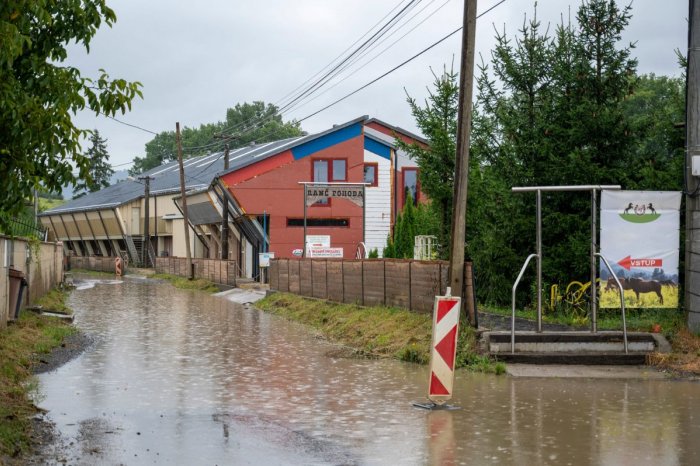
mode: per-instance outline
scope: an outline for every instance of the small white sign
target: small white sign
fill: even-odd
[[[312,247],[325,248],[329,248],[331,245],[331,239],[330,235],[307,235],[306,240],[307,248]]]
[[[292,250],[292,255],[294,255],[296,257],[301,257],[303,254],[303,249],[299,248]]]
[[[271,258],[272,259],[274,259],[276,253],[272,252],[268,252],[264,253],[259,253],[259,266],[262,267],[269,267]]]
[[[343,248],[335,247],[336,248],[326,247],[310,247],[307,251],[307,257],[314,258],[343,258]]]

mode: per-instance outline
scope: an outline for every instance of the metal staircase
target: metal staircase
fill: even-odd
[[[155,252],[151,244],[144,240],[143,236],[127,236],[126,240],[130,261],[138,267],[153,267],[155,264]],[[146,248],[146,259],[144,262],[144,248]]]

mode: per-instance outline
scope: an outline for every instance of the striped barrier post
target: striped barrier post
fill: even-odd
[[[430,364],[430,374],[428,394],[429,403],[413,403],[414,406],[427,409],[460,409],[457,407],[444,404],[452,398],[457,344],[461,304],[461,298],[451,296],[451,291],[448,287],[446,296],[436,296],[433,311],[433,325]]]

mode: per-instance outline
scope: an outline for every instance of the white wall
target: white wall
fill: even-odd
[[[378,187],[366,187],[365,224],[365,244],[368,251],[376,248],[379,252],[379,257],[381,257],[390,231],[391,217],[391,181],[392,173],[390,160],[379,156],[365,149],[364,154],[364,159],[365,163],[378,163]]]

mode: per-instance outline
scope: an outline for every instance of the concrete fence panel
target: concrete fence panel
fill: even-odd
[[[326,262],[327,282],[327,299],[337,302],[344,302],[344,288],[343,265],[343,260],[330,260]]]
[[[388,260],[385,265],[386,297],[386,305],[406,308],[411,309],[410,291],[411,285],[410,266],[411,262],[407,261]]]
[[[272,289],[333,301],[371,306],[380,305],[402,307],[418,312],[432,312],[434,296],[444,295],[447,285],[448,263],[444,261],[422,261],[391,259],[361,260],[317,259],[273,259],[270,266],[270,283]]]
[[[363,299],[364,305],[370,306],[381,305],[385,304],[385,291],[386,287],[385,280],[385,261],[366,260],[368,261],[362,261],[362,279],[364,284],[363,289]]]
[[[362,271],[362,260],[349,260],[342,263],[343,275],[343,283],[344,291],[343,302],[347,303],[363,305],[363,294]]]
[[[316,298],[326,299],[328,298],[327,291],[328,274],[327,273],[327,261],[311,261],[312,267],[312,296]]]

